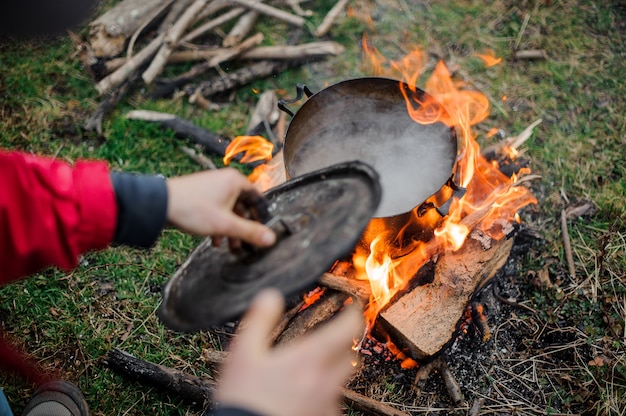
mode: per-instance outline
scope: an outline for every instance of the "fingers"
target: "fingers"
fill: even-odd
[[[270,337],[272,332],[282,315],[284,307],[284,299],[278,290],[274,289],[263,289],[254,299],[248,311],[244,317],[237,338],[237,347],[241,352],[251,354],[257,355],[269,349],[271,345]]]
[[[259,247],[269,247],[276,243],[276,236],[273,230],[266,226],[258,222],[246,219],[233,214],[228,217],[227,222],[224,226],[224,233],[229,237],[239,239]]]

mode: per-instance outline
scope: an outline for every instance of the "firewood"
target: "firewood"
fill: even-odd
[[[235,71],[225,76],[216,78],[199,84],[190,86],[186,88],[187,95],[192,95],[197,89],[204,97],[208,97],[218,93],[222,93],[241,86],[256,80],[270,76],[275,73],[283,71],[292,66],[297,65],[300,61],[285,61],[281,62],[271,61],[261,61]]]
[[[514,59],[519,60],[543,60],[547,59],[547,54],[545,50],[522,50],[514,52]]]
[[[127,113],[126,118],[134,120],[141,120],[159,123],[162,127],[170,129],[174,131],[177,137],[191,139],[196,143],[203,146],[207,152],[223,156],[228,145],[226,138],[196,125],[189,121],[177,116],[171,114],[152,111],[140,110],[135,110]]]
[[[353,278],[337,275],[330,273],[324,273],[318,281],[320,285],[342,292],[355,298],[360,304],[365,305],[369,301],[371,294],[371,289],[369,283],[363,280],[357,280]]]
[[[142,75],[143,80],[146,84],[150,84],[162,70],[166,63],[168,58],[172,51],[177,45],[183,33],[194,21],[198,14],[204,7],[208,0],[195,0],[193,4],[188,8],[174,25],[170,29],[165,36],[164,41],[152,62]]]
[[[97,57],[113,57],[119,55],[123,50],[129,37],[133,35],[140,27],[144,26],[155,17],[155,14],[162,12],[166,7],[170,6],[173,0],[124,0],[99,17],[90,24],[90,43],[94,52]]]
[[[276,340],[276,344],[286,344],[292,341],[313,329],[318,325],[323,323],[335,315],[338,311],[342,309],[349,296],[337,291],[331,290],[326,293],[318,300],[296,315],[289,323],[285,329]]]
[[[448,394],[456,406],[461,406],[464,402],[464,398],[459,384],[445,361],[441,359],[439,367],[439,371],[441,375],[447,390]]]
[[[325,36],[329,31],[335,21],[344,10],[348,4],[349,0],[339,0],[331,9],[327,14],[320,25],[318,27],[315,32],[315,36]]]
[[[129,39],[126,53],[128,58],[132,57],[135,43],[140,34],[159,16],[163,13],[166,8],[170,6],[168,3],[165,7],[155,10],[152,14],[149,19],[146,19],[143,23],[132,35]],[[169,12],[164,20],[161,25],[163,25],[167,21],[170,16],[176,16],[179,12],[181,6],[185,4],[189,0],[175,1],[171,7]],[[161,29],[158,33],[162,33]]]
[[[144,49],[128,60],[120,67],[105,78],[100,81],[96,86],[97,91],[102,94],[121,85],[127,78],[137,70],[145,65],[152,56],[156,53],[166,35],[162,34],[154,38]]]
[[[187,43],[191,42],[200,36],[208,32],[237,17],[245,12],[245,8],[241,7],[237,7],[239,8],[234,8],[216,18],[209,21],[200,26],[189,33],[181,40],[181,43]]]
[[[286,45],[260,46],[243,52],[237,56],[237,60],[278,60],[301,59],[321,57],[331,55],[338,55],[344,52],[345,48],[339,43],[332,41],[325,41],[323,42],[314,42],[297,45]],[[167,62],[176,63],[210,59],[226,50],[225,49],[215,48],[210,49],[182,51],[174,52]]]
[[[203,407],[212,406],[211,402],[215,389],[215,382],[211,380],[194,376],[168,367],[143,360],[136,357],[118,348],[113,348],[102,362],[115,372],[139,383],[155,387],[163,391],[168,391],[177,395],[183,399],[191,402]]]
[[[223,62],[231,60],[237,56],[262,42],[264,34],[258,33],[237,46],[229,49],[222,49],[221,52],[214,56],[210,59],[193,67],[184,73],[176,77],[170,81],[162,85],[149,96],[153,99],[164,97],[173,94],[175,90],[182,87],[198,76],[202,74],[211,68],[215,67]]]
[[[295,15],[265,4],[256,1],[250,0],[230,0],[231,3],[234,3],[252,10],[254,10],[266,15],[286,22],[296,26],[301,27],[306,23],[305,19],[300,16]]]
[[[102,122],[105,116],[111,112],[122,100],[126,95],[138,85],[140,80],[139,71],[135,70],[129,74],[127,79],[122,82],[116,89],[110,92],[107,96],[100,104],[92,116],[84,123],[84,129],[88,131],[95,131],[101,135],[102,133]]]
[[[180,149],[190,158],[200,165],[203,169],[208,170],[212,170],[217,169],[217,167],[212,160],[202,153],[198,153],[195,149],[181,145]]]
[[[314,12],[310,10],[304,10],[300,5],[300,1],[302,0],[286,0],[286,2],[298,16],[311,16],[315,13]]]
[[[440,256],[435,267],[435,277],[432,283],[416,287],[403,294],[389,304],[379,315],[378,323],[388,332],[396,344],[408,350],[412,358],[420,360],[431,357],[440,351],[451,341],[459,322],[472,295],[502,267],[508,258],[513,242],[511,238],[493,242],[490,248],[485,250],[479,241],[468,238],[462,248],[455,252],[446,252]]]
[[[258,19],[260,14],[258,11],[252,10],[242,15],[227,35],[222,42],[222,46],[226,48],[234,46],[241,42],[252,30]]]
[[[539,125],[543,120],[538,119],[522,131],[522,132],[515,136],[508,137],[494,144],[485,147],[481,150],[481,154],[489,160],[496,160],[502,157],[505,148],[509,148],[517,150],[531,137],[534,131],[535,127]]]
[[[166,33],[175,22],[181,17],[184,12],[189,6],[193,0],[177,0],[172,6],[168,14],[162,21],[158,29],[158,33]]]

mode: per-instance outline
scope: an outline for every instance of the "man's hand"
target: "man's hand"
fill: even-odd
[[[235,205],[242,192],[258,192],[255,187],[243,174],[232,168],[225,168],[217,170],[201,172],[189,175],[171,178],[167,180],[168,199],[167,216],[169,222],[181,230],[190,234],[211,236],[218,245],[223,236],[235,240],[241,240],[259,247],[265,247],[273,245],[277,238],[272,230],[258,222],[241,217],[235,213]]]
[[[221,407],[237,407],[268,416],[336,416],[341,414],[339,409],[340,389],[353,370],[352,361],[355,357],[351,349],[353,338],[362,330],[363,318],[357,307],[351,306],[332,321],[312,333],[283,347],[271,348],[270,335],[283,312],[283,298],[276,290],[268,289],[258,295],[241,324],[239,333],[233,342],[229,359],[221,370],[221,375],[215,398]]]

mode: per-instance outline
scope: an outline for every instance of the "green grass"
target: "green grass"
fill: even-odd
[[[524,353],[510,358],[522,366],[534,359],[545,412],[621,415],[626,414],[626,288],[626,141],[625,8],[620,2],[583,0],[554,1],[418,1],[383,2],[353,1],[350,6],[360,13],[340,19],[329,36],[346,46],[345,55],[289,71],[240,89],[220,111],[208,113],[181,100],[148,101],[138,92],[127,99],[105,120],[103,137],[80,128],[99,102],[92,82],[73,55],[75,47],[68,39],[49,42],[0,42],[0,147],[53,155],[70,162],[80,158],[102,158],[115,169],[177,176],[200,169],[177,149],[183,143],[170,132],[145,122],[124,119],[127,110],[144,109],[174,113],[228,138],[243,133],[258,90],[275,89],[285,96],[294,96],[296,82],[304,82],[316,91],[335,81],[364,75],[360,43],[363,34],[390,59],[397,59],[418,45],[427,51],[432,62],[441,59],[457,70],[453,75],[492,97],[492,113],[478,132],[497,126],[513,136],[539,118],[543,120],[525,147],[532,170],[543,178],[530,184],[540,204],[523,212],[523,220],[543,237],[525,255],[518,271],[524,298],[519,300],[533,310],[520,312],[516,329],[528,332],[534,324],[545,329],[542,333],[529,333]],[[115,375],[99,361],[117,345],[147,360],[209,377],[212,372],[201,363],[202,348],[221,347],[221,339],[210,333],[182,336],[166,331],[153,314],[160,300],[159,288],[201,240],[167,229],[156,247],[145,252],[120,247],[86,255],[77,269],[68,273],[52,269],[0,289],[0,326],[44,365],[79,383],[96,415],[147,414],[171,415],[200,413],[186,403]],[[570,222],[569,227],[577,273],[575,279],[568,276],[560,226],[560,212],[571,202],[584,199],[594,202],[596,213]],[[0,384],[18,410],[25,405],[32,387],[10,376],[0,374]],[[479,380],[480,392],[494,399],[484,405],[502,406],[507,413],[516,410],[503,404],[520,398],[495,395],[501,379],[497,372]],[[547,334],[553,331],[569,334],[561,340],[569,355],[543,355]],[[289,28],[279,21],[258,25],[266,35],[266,44],[280,44]],[[549,58],[542,61],[513,61],[515,45],[520,49],[545,49]],[[489,47],[505,60],[501,65],[487,68],[474,56]],[[545,268],[557,287],[533,287],[529,275]],[[420,399],[398,393],[392,398],[407,407],[418,401],[413,414],[422,414]],[[320,12],[328,10],[334,1],[302,4]],[[396,384],[371,389],[386,397]],[[588,363],[597,356],[605,357],[605,365],[595,366]],[[319,12],[309,26],[315,27],[323,16]]]

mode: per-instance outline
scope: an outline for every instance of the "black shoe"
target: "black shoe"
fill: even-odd
[[[74,385],[68,381],[60,380],[57,380],[44,383],[38,387],[33,396],[22,413],[22,416],[89,416],[89,412],[87,404],[81,391]]]

